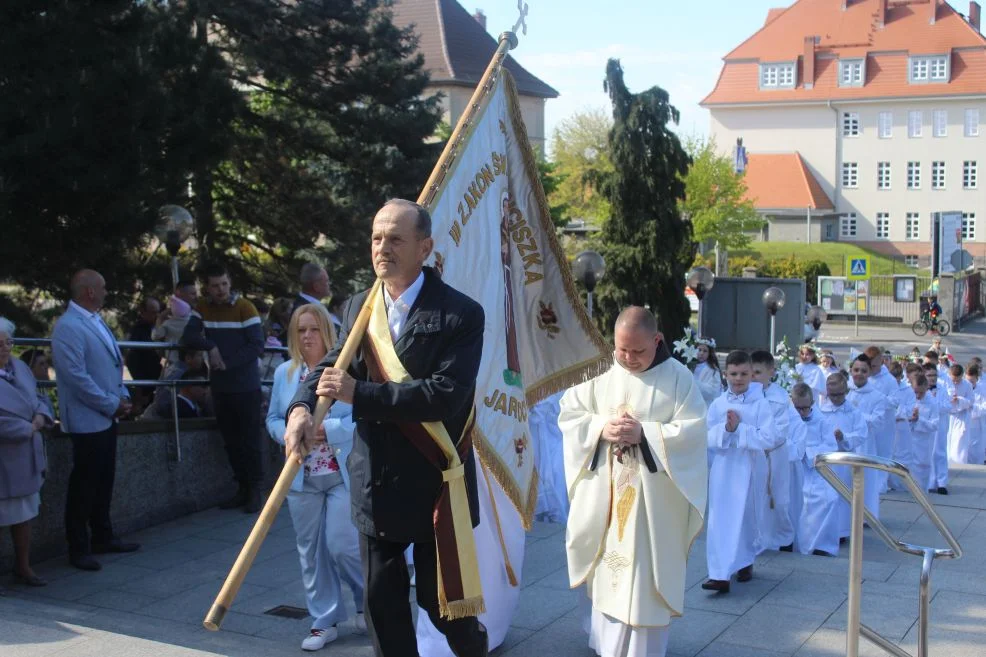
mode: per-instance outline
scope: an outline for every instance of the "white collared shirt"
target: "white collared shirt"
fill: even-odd
[[[423,270],[416,279],[395,301],[392,298],[384,285],[384,299],[387,312],[387,318],[392,338],[395,342],[402,329],[411,308],[414,304],[423,286],[424,280]]]
[[[321,300],[315,298],[303,292],[299,292],[299,296],[300,296],[304,299],[310,303],[316,304],[320,304]]]
[[[80,313],[96,326],[97,331],[108,348],[115,354],[119,355],[116,340],[98,312],[93,312],[89,311],[73,301],[69,301],[69,307]]]

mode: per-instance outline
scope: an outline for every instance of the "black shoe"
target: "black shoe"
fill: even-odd
[[[937,489],[937,493],[941,495],[947,495],[949,494],[947,488],[943,486],[939,486]]]
[[[791,544],[779,547],[779,551],[784,552],[793,552],[793,541]]]
[[[835,555],[819,549],[815,549],[812,553],[813,555],[818,556],[830,557],[834,557]]]
[[[90,554],[78,554],[70,556],[69,560],[71,565],[79,569],[89,571],[100,571],[102,567],[100,563],[94,559]]]
[[[135,552],[141,547],[139,543],[129,543],[123,542],[118,539],[114,539],[108,543],[102,544],[93,543],[92,550],[93,554],[124,553]]]
[[[753,577],[753,565],[751,564],[737,571],[737,582],[746,582],[750,581]]]
[[[251,514],[259,512],[263,506],[263,498],[258,487],[250,491],[246,502],[243,509],[244,513]]]
[[[705,590],[715,591],[719,593],[728,593],[730,590],[730,582],[727,580],[719,580],[709,579],[701,585],[701,588]]]
[[[247,489],[241,487],[236,494],[219,504],[219,508],[223,510],[228,510],[237,508],[245,505],[248,501],[249,494]]]

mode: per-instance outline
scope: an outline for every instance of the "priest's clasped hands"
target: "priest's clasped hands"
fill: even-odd
[[[637,420],[627,413],[624,413],[619,416],[607,422],[602,431],[601,437],[606,441],[620,445],[627,446],[638,445],[642,439],[642,426]]]

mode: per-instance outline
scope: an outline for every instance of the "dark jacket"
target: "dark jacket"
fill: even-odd
[[[354,524],[362,533],[393,541],[434,541],[433,508],[443,480],[440,472],[401,433],[392,420],[416,422],[442,421],[454,442],[459,440],[474,404],[476,380],[481,359],[485,318],[481,305],[442,282],[433,269],[425,267],[425,282],[394,345],[398,356],[413,380],[404,384],[370,382],[361,348],[347,371],[358,381],[354,392],[353,417],[356,422],[356,439],[348,461]],[[300,387],[292,405],[300,403],[315,409],[315,387],[324,367],[334,364],[367,294],[365,290],[350,299],[344,311],[343,328],[338,343]],[[469,504],[474,527],[479,521],[475,459],[471,449],[464,461]]]
[[[214,304],[206,299],[200,301],[197,308],[192,311],[181,340],[182,346],[206,352],[217,346],[227,369],[210,371],[211,388],[213,392],[222,393],[250,392],[260,389],[259,359],[263,354],[265,341],[259,315],[254,304],[234,293],[227,304]]]

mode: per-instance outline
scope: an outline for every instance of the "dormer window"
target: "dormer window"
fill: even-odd
[[[948,82],[950,73],[949,58],[947,55],[936,55],[934,56],[911,56],[909,64],[909,81],[913,84],[917,84],[933,82]]]
[[[862,87],[865,79],[865,60],[861,59],[840,60],[840,66],[839,87]]]
[[[760,87],[763,89],[773,89],[794,88],[795,84],[795,65],[792,61],[788,63],[772,63],[760,65]]]

